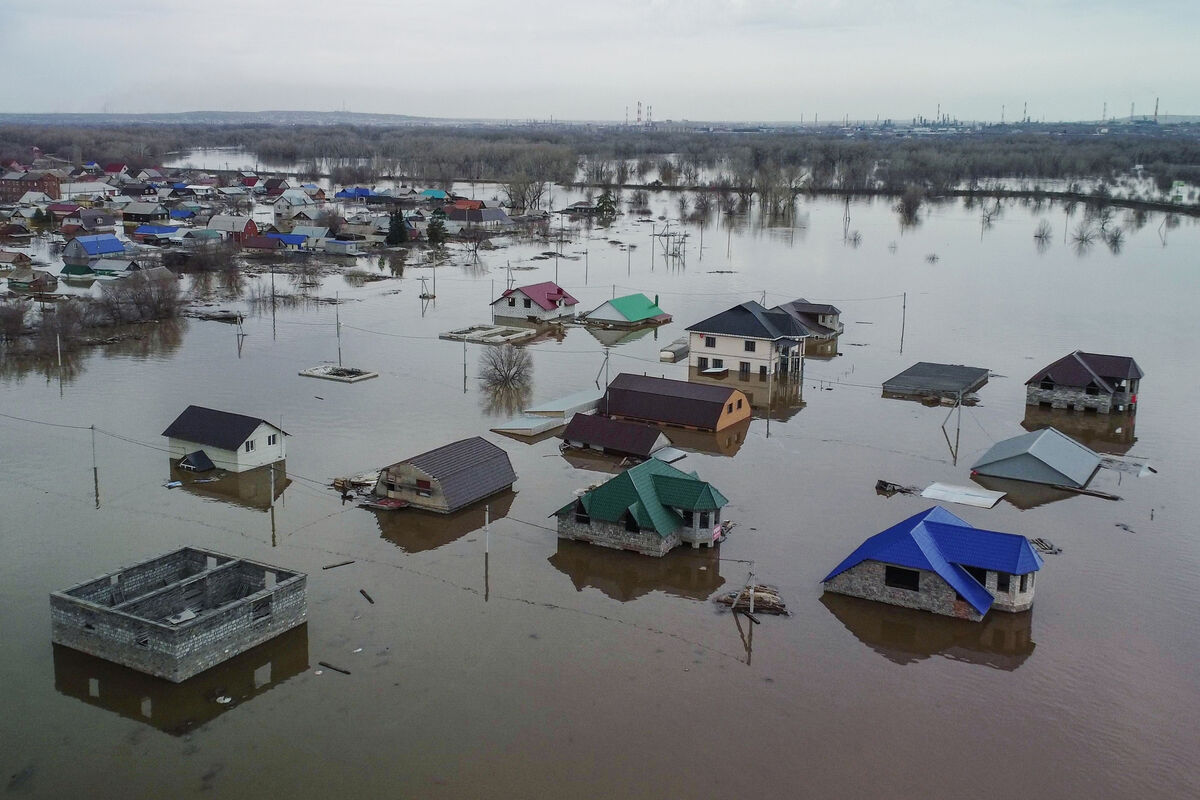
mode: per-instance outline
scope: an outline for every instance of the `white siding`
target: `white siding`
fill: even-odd
[[[534,318],[540,321],[548,321],[573,316],[573,306],[564,306],[553,308],[549,310],[544,309],[518,289],[507,297],[502,297],[493,303],[494,316],[522,319]]]
[[[270,464],[286,457],[286,436],[275,427],[266,423],[261,423],[246,441],[254,442],[253,450],[247,452],[244,441],[236,451],[222,449],[170,437],[168,444],[171,460],[177,460],[188,454],[197,450],[203,450],[218,469],[234,472],[241,472]],[[268,445],[268,438],[271,434],[277,437],[274,445]]]
[[[722,359],[722,366],[735,373],[739,371],[740,362],[749,362],[751,375],[758,375],[761,367],[766,365],[769,374],[774,373],[777,365],[772,356],[772,342],[765,339],[752,339],[723,335],[705,334],[693,331],[689,333],[689,367],[698,368],[698,358],[708,358],[708,368],[712,368],[714,359]],[[755,352],[747,352],[745,349],[745,341],[755,341]],[[710,335],[715,341],[715,347],[707,347],[705,341]]]

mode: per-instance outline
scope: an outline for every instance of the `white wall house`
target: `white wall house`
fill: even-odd
[[[170,457],[174,462],[199,451],[204,453],[215,468],[232,472],[242,472],[273,463],[286,458],[286,432],[277,426],[257,418],[192,405],[188,407],[162,434],[167,437]]]
[[[756,302],[749,301],[688,327],[689,335],[689,366],[700,371],[722,369],[736,372],[745,378],[755,375],[763,378],[781,373],[798,373],[805,331],[787,315],[773,310],[769,311]]]
[[[574,316],[574,309],[578,302],[575,298],[553,282],[545,282],[537,284],[509,289],[491,303],[494,317],[548,322],[563,318],[570,318]]]

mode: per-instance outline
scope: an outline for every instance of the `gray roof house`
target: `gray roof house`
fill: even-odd
[[[973,474],[1075,488],[1084,488],[1100,465],[1100,455],[1053,428],[1047,428],[1001,441],[993,445],[971,468]]]
[[[439,513],[452,513],[492,495],[510,489],[517,479],[507,452],[479,436],[454,442],[388,466],[381,470],[374,492],[376,496],[401,502],[406,505]]]
[[[1027,389],[1026,404],[1046,406],[1059,409],[1090,410],[1106,414],[1115,411],[1136,411],[1138,392],[1144,374],[1134,359],[1128,356],[1089,353],[1077,350],[1046,366],[1026,382]]]
[[[197,406],[189,405],[162,433],[168,440],[171,460],[185,462],[180,466],[198,471],[214,467],[236,473],[271,464],[285,457],[285,440],[288,434],[279,427],[259,418]]]

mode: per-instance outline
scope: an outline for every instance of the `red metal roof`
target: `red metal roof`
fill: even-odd
[[[577,304],[578,300],[572,296],[552,281],[539,283],[507,290],[501,294],[501,298],[507,297],[513,293],[519,291],[528,297],[541,308],[545,310],[551,310],[557,307],[560,299],[563,306],[572,306]]]

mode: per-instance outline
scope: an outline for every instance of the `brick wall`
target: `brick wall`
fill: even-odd
[[[887,586],[884,581],[885,565],[880,562],[867,560],[841,573],[825,584],[826,590],[834,592],[965,619],[979,620],[983,617],[964,601],[958,600],[956,591],[935,573],[920,569],[919,592]]]
[[[616,524],[593,519],[590,524],[576,523],[573,512],[568,512],[558,517],[558,535],[562,538],[584,541],[610,548],[630,550],[647,555],[662,557],[681,542],[678,530],[665,538],[652,530],[643,530],[636,533],[626,530],[623,523]]]
[[[1082,389],[1058,386],[1052,389],[1044,389],[1037,385],[1032,384],[1027,386],[1026,405],[1048,404],[1054,409],[1072,409],[1079,411],[1093,409],[1099,413],[1106,414],[1120,407],[1126,408],[1130,407],[1132,396],[1129,392],[1115,392],[1111,394],[1088,395]]]

